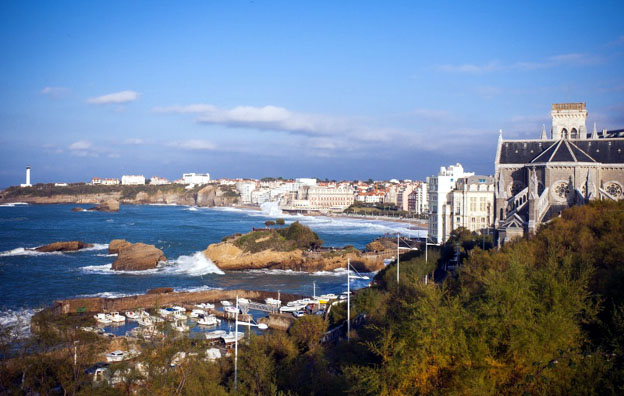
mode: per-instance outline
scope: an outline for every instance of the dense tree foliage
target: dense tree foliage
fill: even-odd
[[[341,326],[346,318],[346,304],[334,305],[328,318],[309,316],[299,319],[288,333],[275,332],[252,338],[240,347],[238,384],[234,384],[232,358],[224,358],[214,363],[201,360],[205,346],[186,340],[169,340],[164,343],[145,343],[141,359],[150,374],[142,377],[121,364],[117,369],[125,374],[126,382],[113,388],[92,386],[72,370],[71,354],[64,352],[20,355],[10,363],[3,359],[2,392],[12,389],[17,393],[34,390],[44,394],[59,386],[68,393],[97,394],[115,394],[134,391],[140,394],[200,394],[323,395],[342,394],[365,395],[412,395],[425,394],[506,395],[619,394],[624,393],[624,293],[621,286],[624,276],[624,202],[597,202],[570,209],[546,225],[532,238],[511,243],[499,250],[482,250],[483,240],[473,240],[471,235],[459,232],[453,245],[459,244],[466,258],[462,266],[442,283],[425,283],[424,279],[444,257],[444,249],[430,251],[427,260],[417,251],[401,256],[400,284],[396,283],[396,266],[392,264],[378,273],[373,286],[359,291],[352,297],[351,318],[353,322],[350,343],[343,339],[331,345],[319,342],[326,329]],[[173,368],[169,364],[180,349],[199,353]],[[50,344],[39,336],[41,349]],[[355,319],[364,317],[365,323],[355,323]],[[47,335],[58,343],[58,336]],[[11,335],[3,332],[5,342]],[[70,338],[61,343],[70,346]]]

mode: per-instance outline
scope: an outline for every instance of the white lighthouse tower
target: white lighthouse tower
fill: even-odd
[[[24,187],[31,187],[30,174],[30,167],[31,166],[27,165],[26,170],[26,179],[25,184],[22,184],[19,186]]]

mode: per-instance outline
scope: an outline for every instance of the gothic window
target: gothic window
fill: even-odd
[[[615,182],[609,182],[605,187],[605,191],[615,198],[621,198],[622,196],[622,186]]]
[[[570,137],[573,139],[577,139],[578,137],[578,133],[576,128],[573,128],[570,133]]]
[[[558,201],[566,201],[571,193],[570,183],[566,181],[559,181],[554,183],[552,189],[552,194],[554,199]]]

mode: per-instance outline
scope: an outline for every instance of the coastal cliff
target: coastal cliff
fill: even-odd
[[[230,186],[212,185],[200,186],[187,190],[184,185],[173,184],[165,185],[141,185],[137,186],[119,185],[92,185],[80,184],[65,186],[55,186],[47,184],[39,184],[28,188],[16,187],[11,187],[0,192],[0,203],[22,202],[36,204],[98,204],[109,201],[116,201],[122,204],[173,204],[209,207],[220,206],[232,206],[240,202],[240,197],[237,191]]]
[[[373,254],[365,254],[356,249],[348,248],[329,251],[319,250],[323,242],[313,231],[296,221],[289,226],[281,229],[272,229],[256,230],[246,234],[227,237],[220,243],[209,245],[203,254],[223,270],[272,269],[291,270],[312,272],[321,271],[329,271],[345,267],[348,259],[358,271],[373,272],[384,268],[383,256]]]

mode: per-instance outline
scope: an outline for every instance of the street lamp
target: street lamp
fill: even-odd
[[[350,264],[350,259],[348,259],[347,264],[347,304],[348,302],[347,309],[347,335],[348,343],[350,340],[350,293],[351,295],[350,286],[350,282],[351,278],[358,279],[369,279],[369,277],[359,274]],[[358,275],[351,275],[351,270],[352,270]]]
[[[238,322],[239,306],[239,298],[237,295],[236,299],[236,303],[235,326],[235,331],[234,335],[235,339],[235,356],[234,385],[235,393],[237,390],[237,371],[238,349],[238,328],[239,320]],[[261,330],[265,330],[269,327],[263,323],[257,324],[253,324],[249,321],[250,322],[243,322],[242,324],[250,327],[254,326]]]

